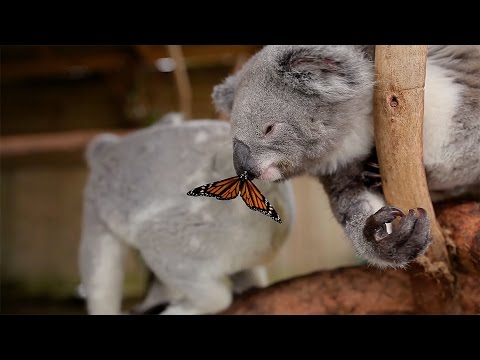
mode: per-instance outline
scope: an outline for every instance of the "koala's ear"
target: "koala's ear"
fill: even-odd
[[[292,48],[281,56],[278,62],[281,75],[285,83],[309,95],[317,95],[327,102],[344,101],[371,87],[373,78],[372,64],[361,50],[355,47],[337,46],[311,46],[307,47]]]
[[[233,106],[235,92],[238,82],[238,74],[232,75],[225,79],[223,83],[215,86],[212,93],[212,99],[217,111],[223,112],[229,114]]]

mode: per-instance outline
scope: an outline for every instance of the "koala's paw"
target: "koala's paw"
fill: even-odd
[[[427,212],[422,208],[412,209],[405,215],[400,209],[388,206],[384,206],[374,214],[368,218],[364,228],[363,233],[373,252],[370,256],[370,262],[380,267],[404,267],[410,262],[425,252],[431,242],[430,225],[430,221]],[[400,217],[399,222],[392,223],[392,231],[389,235],[385,224],[393,221],[396,217]]]

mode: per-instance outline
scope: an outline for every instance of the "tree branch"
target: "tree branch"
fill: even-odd
[[[388,203],[406,210],[419,207],[424,208],[429,214],[431,221],[431,231],[433,240],[425,256],[419,257],[411,272],[411,276],[417,307],[423,311],[430,310],[434,312],[453,311],[455,286],[444,237],[437,222],[428,189],[423,161],[423,131],[424,89],[426,69],[427,46],[377,46],[375,54],[377,87],[374,95],[375,138],[384,194]]]

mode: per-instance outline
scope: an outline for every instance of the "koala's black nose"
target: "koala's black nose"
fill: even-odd
[[[258,177],[259,175],[255,165],[251,156],[250,148],[244,143],[237,139],[233,139],[233,159],[235,170],[238,176],[239,175],[246,171],[249,173],[251,177]]]

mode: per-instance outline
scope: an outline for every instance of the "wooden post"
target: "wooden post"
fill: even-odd
[[[176,66],[174,70],[174,75],[179,97],[180,106],[180,110],[183,114],[186,119],[190,119],[192,115],[192,94],[191,85],[189,79],[186,65],[181,46],[177,45],[168,45],[167,47],[169,55],[175,62]]]
[[[415,301],[419,312],[426,313],[451,313],[456,311],[454,300],[454,282],[444,237],[436,220],[428,189],[423,161],[423,128],[424,90],[426,70],[427,46],[376,46],[375,56],[376,68],[376,89],[374,97],[375,131],[375,138],[384,194],[388,204],[399,207],[405,211],[418,207],[424,208],[430,216],[433,241],[425,256],[420,257],[410,271]]]

